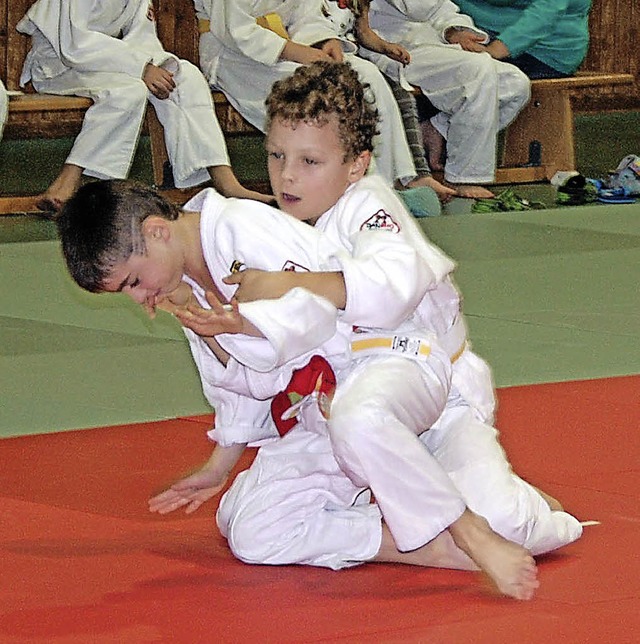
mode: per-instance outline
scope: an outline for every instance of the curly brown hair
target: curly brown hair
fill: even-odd
[[[377,128],[379,117],[378,111],[373,104],[373,99],[367,96],[368,84],[361,83],[355,70],[347,63],[339,63],[322,61],[298,67],[291,76],[276,82],[266,100],[267,114],[267,132],[271,122],[277,118],[289,123],[295,124],[301,122],[322,126],[326,124],[333,115],[337,118],[339,135],[345,151],[345,160],[357,158],[363,151],[373,151],[373,138],[378,132]]]

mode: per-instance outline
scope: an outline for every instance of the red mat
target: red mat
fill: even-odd
[[[383,565],[369,565],[338,572],[312,568],[247,566],[233,559],[214,525],[212,502],[192,516],[158,517],[146,512],[146,498],[192,466],[205,460],[211,448],[204,436],[208,418],[199,418],[0,440],[0,573],[0,642],[110,643],[183,642],[362,642],[531,643],[637,642],[640,638],[640,492],[639,377],[501,389],[499,422],[503,441],[518,472],[556,496],[579,518],[601,520],[601,525],[587,528],[580,542],[539,560],[541,586],[534,601],[523,603],[490,595],[473,573]]]

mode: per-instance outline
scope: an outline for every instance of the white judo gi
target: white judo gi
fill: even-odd
[[[490,183],[495,177],[497,132],[508,125],[528,101],[530,96],[530,83],[526,75],[513,65],[493,59],[488,53],[467,52],[456,44],[449,44],[443,36],[449,27],[462,27],[471,29],[486,37],[486,33],[476,28],[471,18],[459,13],[457,5],[449,0],[372,0],[369,15],[371,27],[387,40],[401,44],[409,51],[412,60],[403,71],[408,82],[419,87],[440,112],[432,118],[433,126],[447,139],[447,158],[445,166],[445,178],[452,183]]]
[[[370,559],[378,550],[381,535],[379,510],[367,502],[366,488],[371,488],[400,549],[411,550],[435,537],[473,503],[503,535],[526,546],[536,553],[554,549],[580,536],[579,522],[565,513],[552,513],[536,491],[512,473],[497,440],[495,430],[481,420],[493,410],[493,394],[487,366],[467,349],[457,355],[464,346],[464,323],[460,320],[458,295],[447,277],[454,264],[437,249],[426,242],[393,193],[372,178],[356,184],[319,223],[327,231],[319,247],[322,270],[343,269],[348,286],[348,302],[337,336],[314,351],[332,362],[339,382],[327,427],[314,404],[303,408],[299,424],[287,436],[261,448],[251,469],[240,474],[221,502],[217,522],[236,556],[251,563],[302,563],[340,568]],[[251,398],[266,396],[286,382],[291,368],[262,375],[244,371],[238,379],[237,367],[227,365],[227,376],[235,373],[235,391]],[[229,422],[222,418],[211,436],[225,445],[275,435],[269,422]],[[205,388],[214,407],[216,387],[225,386],[206,366],[213,359],[200,338],[188,333]],[[408,340],[392,348],[376,348],[385,337],[371,329],[351,335],[343,325],[360,322],[360,314],[395,330],[386,335]],[[432,336],[419,331],[427,316],[447,347],[444,353]],[[268,318],[254,315],[265,302],[255,302],[249,316],[254,324],[265,331]],[[219,336],[221,345],[237,357],[243,350],[225,344],[229,337],[242,345],[244,336]],[[426,361],[406,350],[419,348],[418,339],[432,350]],[[350,365],[345,365],[344,338],[354,341]],[[288,340],[301,331],[304,319],[296,326],[288,315]],[[454,360],[454,393],[449,393],[447,378],[450,361]],[[310,256],[293,261],[314,270],[314,259]],[[390,285],[384,274],[393,268],[401,278]],[[341,228],[338,218],[329,215],[352,213]],[[350,250],[336,248],[333,237],[345,241]],[[255,368],[252,357],[244,355],[243,365]],[[432,418],[445,403],[447,407],[436,422]],[[314,242],[297,245],[313,252]],[[278,336],[271,329],[266,334],[273,343]],[[392,246],[378,262],[383,246]],[[407,306],[407,319],[402,321],[402,307]],[[295,365],[304,364],[306,357],[301,355]],[[254,401],[263,416],[267,409]],[[240,259],[250,266],[249,254]],[[482,486],[491,475],[491,487]],[[239,431],[238,426],[259,428]],[[423,450],[417,436],[429,447]],[[279,223],[268,223],[271,232]],[[203,240],[210,239],[203,226]],[[395,300],[397,307],[384,305]]]
[[[1,80],[0,83],[0,139],[1,139],[8,112],[8,99],[7,92]]]
[[[163,127],[168,156],[172,166],[176,187],[190,187],[209,180],[208,166],[230,165],[224,138],[216,118],[210,90],[199,69],[190,63],[164,51],[156,33],[153,9],[149,0],[37,0],[17,25],[17,30],[32,36],[32,47],[26,58],[21,78],[22,86],[30,80],[38,92],[89,97],[94,103],[86,112],[81,130],[66,162],[84,168],[85,174],[100,178],[123,178],[128,175],[137,144],[148,101],[152,104]],[[160,100],[149,91],[141,78],[148,62],[163,67],[174,74],[175,88],[167,99]]]
[[[378,136],[375,141],[375,170],[391,184],[398,178],[404,185],[416,176],[415,167],[407,141],[399,109],[391,91],[376,66],[355,56],[354,44],[339,38],[332,23],[322,16],[322,0],[198,0],[194,0],[198,19],[208,21],[210,30],[200,35],[200,66],[212,87],[222,90],[232,105],[254,126],[264,132],[266,112],[264,102],[274,82],[290,75],[298,67],[297,63],[278,59],[286,43],[282,37],[256,24],[256,18],[271,13],[279,15],[291,39],[301,44],[310,45],[330,39],[341,39],[345,52],[345,58],[357,72],[361,80],[369,85],[381,117]]]

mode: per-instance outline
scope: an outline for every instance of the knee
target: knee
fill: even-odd
[[[148,96],[148,89],[144,81],[136,79],[131,79],[114,85],[106,89],[100,97],[115,108],[121,111],[130,113],[143,112],[146,108]]]
[[[268,563],[269,556],[267,543],[259,538],[260,531],[256,529],[252,522],[243,520],[245,518],[241,515],[232,519],[227,526],[226,536],[229,547],[234,556],[245,563],[254,564],[259,564]]]
[[[179,70],[175,78],[176,83],[182,93],[189,95],[193,93],[200,94],[206,93],[208,97],[211,91],[207,81],[200,69],[188,61],[184,60],[179,60]]]
[[[521,70],[514,66],[510,66],[514,68],[510,72],[507,79],[509,92],[514,98],[519,99],[520,105],[525,105],[530,100],[531,94],[531,84],[530,80]]]

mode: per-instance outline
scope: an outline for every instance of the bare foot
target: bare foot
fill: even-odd
[[[535,591],[539,585],[535,561],[529,552],[521,546],[505,539],[492,530],[486,520],[468,510],[448,528],[456,545],[466,553],[488,577],[491,582],[502,594],[521,600],[528,600],[533,598]]]
[[[242,188],[241,194],[229,195],[225,196],[234,196],[240,198],[253,200],[262,202],[272,206],[277,207],[277,202],[274,196],[272,195],[260,193],[256,191],[245,189],[247,188]]]
[[[442,171],[444,167],[446,155],[446,141],[442,135],[435,128],[429,119],[420,123],[424,148],[427,156],[429,166],[432,171]]]
[[[449,202],[453,197],[457,196],[457,190],[441,183],[432,176],[423,176],[415,179],[405,186],[408,188],[413,188],[425,186],[432,188],[436,193],[439,200],[443,203]]]
[[[470,557],[466,554],[455,544],[451,534],[447,531],[440,533],[437,537],[418,549],[408,552],[402,552],[398,551],[392,536],[387,526],[383,523],[381,547],[373,561],[399,563],[429,567],[473,571],[478,571],[479,568]]]
[[[65,164],[58,176],[45,192],[37,197],[36,205],[41,211],[55,212],[59,212],[63,206],[73,195],[80,185],[83,168],[70,164]]]
[[[213,166],[208,168],[208,171],[216,190],[225,197],[230,197],[255,200],[274,206],[276,205],[276,201],[273,195],[267,195],[256,191],[250,190],[241,185],[230,166]]]
[[[495,197],[495,194],[486,188],[478,185],[449,184],[457,190],[457,196],[462,198],[475,199],[489,199]]]

